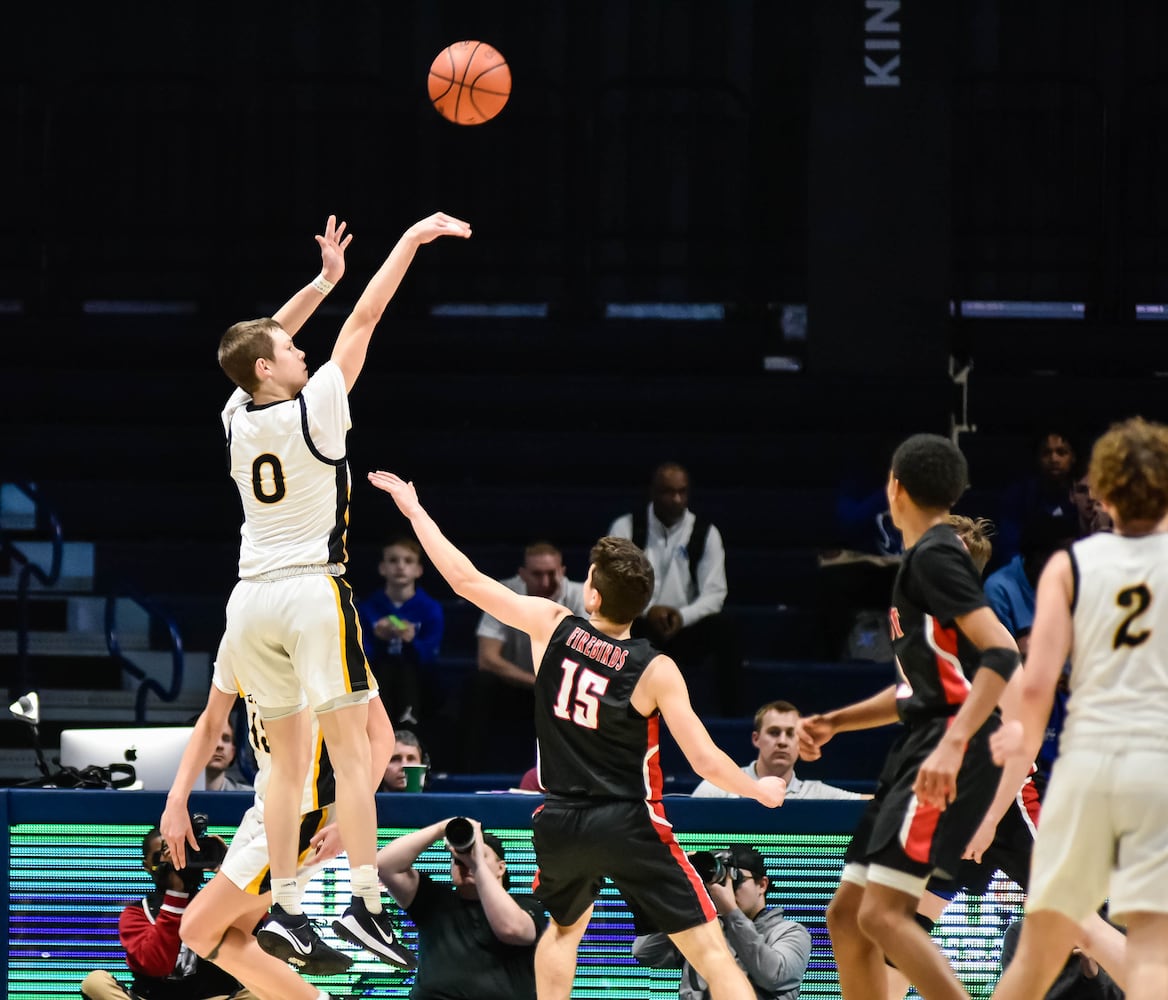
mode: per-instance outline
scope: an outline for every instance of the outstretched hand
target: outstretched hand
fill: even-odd
[[[345,273],[345,263],[344,254],[352,239],[352,234],[344,235],[347,223],[343,221],[337,226],[336,215],[329,215],[326,224],[324,236],[317,234],[314,238],[320,247],[322,260],[322,273],[327,280],[335,284]]]
[[[420,244],[426,244],[441,236],[458,236],[468,239],[471,235],[471,228],[468,223],[441,212],[437,212],[411,226],[406,234]]]
[[[834,729],[825,716],[817,714],[800,718],[797,726],[799,747],[799,758],[804,761],[812,761],[820,759],[822,755],[821,747],[831,739],[834,734]]]
[[[392,472],[376,471],[368,473],[368,479],[374,486],[390,495],[403,515],[409,520],[423,511],[412,482],[406,482]]]

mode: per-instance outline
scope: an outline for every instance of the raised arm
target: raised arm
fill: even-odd
[[[325,233],[314,237],[321,250],[322,266],[320,275],[301,289],[278,310],[272,318],[293,338],[343,275],[345,270],[344,253],[352,239],[352,234],[345,235],[346,223],[337,224],[335,215],[330,215],[326,222]]]
[[[398,288],[419,246],[429,243],[440,236],[449,235],[469,238],[471,232],[469,224],[440,212],[414,224],[403,235],[365,288],[343,326],[333,349],[332,360],[342,369],[347,389],[351,390],[363,367],[370,338],[386,307]]]
[[[391,495],[401,512],[409,521],[429,560],[456,593],[505,624],[525,632],[532,638],[533,647],[546,645],[557,623],[571,611],[545,598],[516,594],[504,585],[479,571],[468,558],[447,539],[419,502],[414,486],[392,473],[379,471],[369,473],[368,478],[373,485]],[[535,664],[538,671],[539,660],[536,656]]]
[[[391,841],[377,853],[378,876],[398,905],[406,909],[413,903],[419,882],[419,875],[413,866],[419,856],[443,836],[448,819],[443,819]]]
[[[520,906],[503,885],[496,869],[496,858],[493,851],[484,843],[480,821],[471,819],[476,832],[475,844],[467,854],[454,855],[460,859],[464,859],[473,875],[481,904],[488,922],[495,937],[505,944],[516,946],[532,945],[535,941],[539,930],[531,913]]]

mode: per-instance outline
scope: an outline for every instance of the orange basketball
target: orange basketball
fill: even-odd
[[[438,54],[431,66],[428,81],[429,95],[434,106],[446,119],[461,125],[477,125],[494,118],[506,105],[511,89],[511,74],[504,57],[494,47],[479,41],[467,40],[454,43]]]

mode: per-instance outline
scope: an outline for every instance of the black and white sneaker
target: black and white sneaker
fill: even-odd
[[[269,920],[256,933],[257,942],[264,951],[291,965],[300,972],[318,976],[332,976],[346,972],[352,963],[351,957],[325,943],[317,934],[312,924],[304,914],[289,914],[278,904],[273,904]]]
[[[369,951],[386,963],[404,969],[416,968],[416,958],[399,940],[386,909],[377,914],[370,914],[362,898],[355,895],[342,917],[333,922],[333,929],[338,936],[351,943]]]

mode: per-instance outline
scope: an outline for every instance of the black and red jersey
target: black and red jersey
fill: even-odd
[[[647,666],[658,653],[646,639],[615,639],[599,631],[584,618],[568,615],[556,626],[540,665],[535,684],[535,716],[540,784],[553,796],[660,800],[662,784],[658,742],[660,714],[643,717],[629,703],[634,689]]]
[[[967,697],[981,653],[957,628],[955,619],[987,605],[977,570],[964,544],[948,524],[939,524],[929,528],[905,554],[894,583],[890,625],[897,670],[897,706],[901,721],[911,726],[914,722],[955,714]]]

